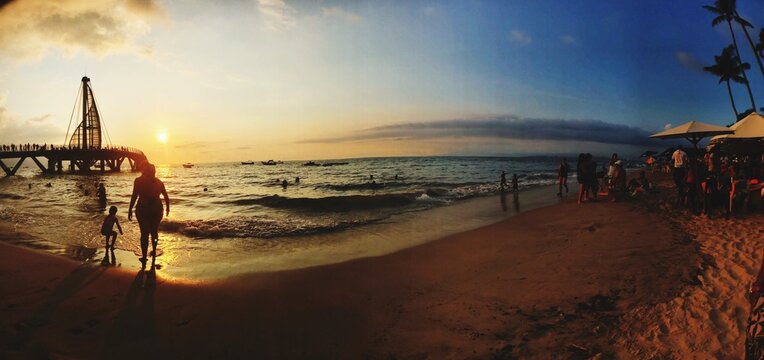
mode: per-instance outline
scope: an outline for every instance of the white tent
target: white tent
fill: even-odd
[[[712,138],[711,141],[717,141],[723,139],[759,139],[764,138],[764,117],[754,111],[752,113],[729,127],[729,129],[734,130],[733,134],[718,135]]]
[[[651,138],[671,139],[680,138],[684,138],[691,142],[695,148],[697,147],[697,143],[703,138],[710,136],[726,134],[732,134],[736,131],[725,127],[698,122],[693,120],[673,128],[651,135]]]

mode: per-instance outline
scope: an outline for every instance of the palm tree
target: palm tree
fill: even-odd
[[[763,76],[764,76],[764,65],[762,64],[761,55],[757,52],[756,48],[748,31],[749,26],[751,28],[755,27],[751,23],[744,19],[740,15],[735,8],[735,15],[734,19],[740,26],[743,30],[745,34],[750,46],[754,53],[758,65]],[[735,0],[731,0],[734,7]]]
[[[759,56],[764,57],[764,29],[761,29],[759,36],[758,42],[756,45],[755,50],[758,54]]]
[[[734,49],[737,56],[738,61],[742,61],[741,60],[735,34],[732,27],[732,22],[736,17],[736,4],[735,0],[716,0],[713,6],[704,6],[702,7],[718,15],[712,22],[712,26],[716,26],[723,21],[727,22],[730,32],[732,36]],[[742,77],[745,81],[751,103],[753,108],[756,109],[755,102],[750,87],[747,76],[744,70],[744,67],[741,67],[742,71],[741,72]]]
[[[738,119],[738,112],[734,100],[730,84],[730,80],[737,83],[745,83],[748,81],[740,75],[744,69],[750,68],[749,63],[740,63],[740,59],[735,54],[733,44],[723,49],[721,54],[718,56],[714,56],[715,64],[711,66],[704,67],[704,70],[719,77],[719,83],[725,82],[726,84],[731,103],[735,116],[735,123]]]

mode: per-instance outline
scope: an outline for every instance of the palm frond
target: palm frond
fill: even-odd
[[[753,28],[754,26],[749,22],[738,15],[737,14],[734,18],[736,22],[745,27]]]
[[[727,20],[726,16],[724,15],[720,15],[712,20],[712,27],[713,27]]]

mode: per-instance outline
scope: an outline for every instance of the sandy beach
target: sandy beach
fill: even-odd
[[[762,231],[756,215],[729,220],[682,220],[666,203],[667,190],[640,201],[617,203],[599,202],[578,206],[571,201],[525,212],[498,223],[387,255],[298,270],[243,275],[212,282],[194,283],[164,281],[160,272],[130,272],[85,264],[24,248],[1,243],[0,278],[3,356],[11,358],[42,357],[73,358],[152,356],[156,357],[403,358],[582,358],[596,357],[643,358],[683,358],[692,354],[714,358],[741,358],[747,310],[743,292],[759,264],[752,257],[759,245],[749,240]]]

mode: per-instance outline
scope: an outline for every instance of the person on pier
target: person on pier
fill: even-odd
[[[136,217],[140,228],[141,262],[145,268],[147,257],[148,239],[150,234],[152,241],[152,265],[155,259],[158,242],[158,228],[163,216],[163,209],[159,196],[162,195],[166,206],[164,210],[164,214],[169,216],[170,208],[170,201],[164,184],[160,179],[156,178],[156,171],[155,166],[149,163],[144,163],[141,168],[142,175],[135,179],[130,203],[128,213],[128,220],[132,220],[132,211],[137,199],[136,212]]]

